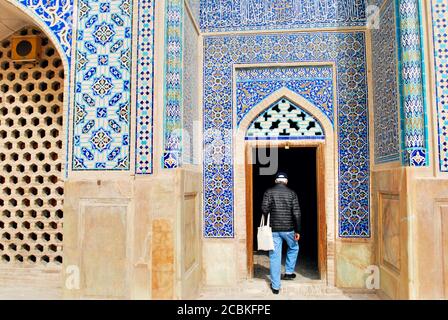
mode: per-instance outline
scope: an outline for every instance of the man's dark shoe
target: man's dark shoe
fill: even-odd
[[[282,276],[282,280],[292,280],[296,278],[296,274],[292,273],[294,274],[283,274]]]
[[[274,294],[279,294],[279,289],[274,289],[271,285],[271,289],[273,293]]]

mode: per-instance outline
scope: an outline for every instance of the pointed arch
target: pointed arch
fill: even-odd
[[[329,286],[335,286],[336,265],[335,260],[337,220],[338,178],[337,170],[338,166],[337,147],[337,137],[330,119],[320,109],[300,95],[286,88],[281,88],[262,101],[248,112],[238,125],[236,121],[237,115],[234,115],[234,128],[236,128],[234,144],[234,179],[235,235],[239,244],[238,252],[246,254],[246,261],[250,261],[249,256],[248,230],[252,227],[248,221],[252,221],[248,214],[248,205],[250,198],[246,199],[252,192],[248,192],[247,175],[248,166],[251,162],[248,149],[255,147],[281,147],[286,140],[263,141],[257,140],[249,141],[245,139],[247,131],[254,120],[276,102],[283,98],[289,101],[306,112],[320,123],[325,135],[325,139],[303,140],[287,140],[289,146],[296,147],[317,146],[321,151],[319,169],[325,183],[320,183],[323,195],[318,202],[322,202],[323,219],[320,223],[323,231],[319,243],[319,255],[323,254],[321,274]]]
[[[237,129],[236,136],[240,138],[245,136],[249,127],[254,120],[271,106],[283,98],[286,99],[301,109],[309,114],[318,121],[322,128],[326,137],[328,133],[333,132],[333,125],[327,115],[326,115],[317,107],[315,105],[299,94],[285,87],[283,87],[267,97],[249,111],[244,117],[239,124],[239,126],[235,119],[234,124]]]
[[[249,126],[246,135],[246,140],[262,140],[277,139],[281,140],[296,139],[325,139],[324,131],[319,121],[311,115],[298,106],[289,101],[286,97],[283,97],[265,110],[254,119]]]
[[[64,72],[63,104],[63,134],[62,132],[63,150],[65,151],[64,166],[64,178],[66,178],[68,173],[69,155],[69,137],[70,133],[69,128],[70,111],[69,106],[70,95],[69,93],[71,74],[71,62],[70,58],[71,52],[71,46],[68,40],[67,30],[60,30],[59,38],[53,31],[48,23],[44,21],[38,13],[25,5],[22,1],[16,0],[1,0],[15,7],[28,16],[53,44],[60,57],[61,58]],[[63,37],[66,43],[64,44],[60,41]],[[70,7],[67,7],[68,12]]]
[[[29,17],[43,31],[53,44],[56,48],[62,60],[63,60],[64,70],[69,70],[70,62],[69,62],[71,51],[69,40],[69,35],[67,34],[68,30],[60,30],[60,34],[57,36],[50,26],[50,22],[44,21],[42,17],[35,11],[21,1],[17,0],[0,0],[1,1],[5,1],[18,9]],[[63,17],[58,17],[61,19]]]

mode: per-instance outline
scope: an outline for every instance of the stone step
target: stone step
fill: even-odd
[[[282,285],[280,296],[284,298],[303,299],[309,298],[318,299],[322,298],[333,299],[378,299],[376,292],[362,289],[344,289],[328,286],[324,283],[320,281],[316,281],[312,283],[298,283],[293,281],[289,282],[284,281]],[[269,283],[262,280],[250,280],[234,287],[204,287],[201,291],[199,299],[257,299],[264,298],[268,299],[273,298],[272,293],[269,287]]]

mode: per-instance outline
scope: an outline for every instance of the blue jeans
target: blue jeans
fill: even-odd
[[[273,232],[274,250],[269,251],[270,265],[270,270],[271,284],[273,289],[280,289],[281,285],[281,271],[282,249],[283,240],[285,240],[288,246],[285,269],[286,274],[290,274],[294,273],[296,263],[299,250],[299,246],[298,241],[294,240],[295,234],[294,230],[290,232]]]

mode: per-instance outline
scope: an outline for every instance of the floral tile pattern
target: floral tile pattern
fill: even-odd
[[[107,2],[101,2],[93,0],[79,0],[78,7],[78,21],[76,53],[76,66],[74,84],[74,91],[73,158],[72,167],[73,171],[86,170],[130,170],[130,110],[132,39],[132,0],[114,0]]]
[[[448,0],[431,0],[432,9],[434,42],[434,51],[436,87],[437,106],[438,118],[438,140],[439,156],[439,168],[441,172],[448,172],[448,76],[448,26]]]
[[[139,10],[138,58],[137,67],[138,71],[137,88],[136,131],[136,143],[135,168],[136,174],[151,174],[153,171],[153,113],[154,77],[154,9],[154,0],[139,0]]]
[[[238,125],[248,112],[255,106],[267,97],[279,89],[285,87],[302,96],[319,108],[329,119],[333,124],[334,120],[334,110],[333,71],[331,66],[318,66],[308,67],[302,66],[300,67],[288,67],[246,68],[236,69],[237,121]]]
[[[334,27],[351,26],[362,26],[366,24],[365,5],[364,0],[256,0],[201,0],[200,15],[200,22],[201,28],[204,32],[250,30],[282,29],[303,28]]]
[[[325,139],[324,131],[321,126],[318,120],[308,113],[285,98],[275,103],[261,114],[252,122],[247,131],[245,140],[269,140],[316,139],[321,140]]]
[[[73,0],[45,1],[47,0],[16,0],[17,5],[21,6],[24,10],[32,12],[44,22],[48,26],[55,36],[65,53],[66,57],[70,60],[71,52],[73,21]]]
[[[323,32],[321,33],[286,33],[278,34],[219,36],[207,36],[204,40],[204,207],[204,237],[221,238],[234,237],[233,186],[233,135],[234,129],[232,120],[236,107],[232,103],[233,87],[232,82],[234,77],[233,72],[234,65],[243,64],[315,62],[326,63],[335,63],[337,71],[337,105],[339,156],[339,200],[338,204],[339,220],[339,237],[370,237],[369,192],[369,161],[367,90],[365,51],[365,36],[363,32]]]
[[[374,108],[374,136],[375,142],[374,146],[375,158],[375,163],[380,164],[400,160],[401,147],[400,142],[400,105],[398,91],[398,47],[397,40],[395,8],[394,1],[390,1],[380,16],[380,22],[379,29],[372,29],[372,44],[373,76]]]

